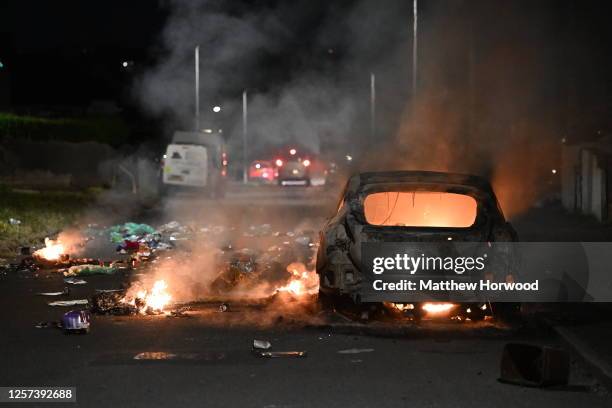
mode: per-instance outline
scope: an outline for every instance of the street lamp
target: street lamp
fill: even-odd
[[[222,110],[220,106],[215,106],[212,108],[213,112],[217,113],[221,111]]]

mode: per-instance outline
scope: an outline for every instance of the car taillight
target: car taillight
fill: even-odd
[[[275,166],[281,167],[283,165],[283,161],[281,159],[277,159],[275,163],[277,165]]]
[[[310,160],[306,159],[302,162],[305,167],[307,167],[311,164]]]

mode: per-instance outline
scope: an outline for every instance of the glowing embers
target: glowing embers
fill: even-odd
[[[367,222],[372,225],[385,226],[432,227],[465,228],[472,226],[476,220],[477,210],[477,201],[472,197],[467,195],[454,193],[418,191],[410,192],[390,191],[369,194],[364,201],[364,211]]]
[[[424,303],[421,307],[424,312],[429,315],[446,315],[450,313],[456,306],[455,304],[451,303],[446,303],[442,302],[440,303],[434,302],[436,303]]]

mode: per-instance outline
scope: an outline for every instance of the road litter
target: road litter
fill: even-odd
[[[89,332],[91,321],[91,316],[89,312],[85,310],[77,310],[75,311],[70,311],[64,314],[62,318],[62,328],[68,333],[81,333],[85,334]]]
[[[68,306],[83,305],[87,305],[89,300],[85,299],[74,299],[76,300],[71,300],[55,301],[48,304],[50,306]]]
[[[568,384],[569,380],[570,362],[569,355],[566,351],[556,347],[517,343],[509,343],[504,346],[500,368],[500,382],[531,387],[564,386]]]
[[[9,224],[12,225],[19,225],[23,222],[21,220],[13,218],[9,218]]]
[[[222,352],[185,353],[176,353],[168,352],[154,351],[152,352],[141,352],[132,357],[133,360],[148,361],[194,361],[198,360],[203,361],[219,361],[226,358],[226,354]]]
[[[126,238],[128,239],[131,237],[137,237],[142,238],[148,235],[152,235],[158,233],[154,228],[147,224],[141,224],[130,222],[128,222],[124,224],[115,225],[109,229],[109,233],[111,242],[119,244],[123,242]]]
[[[77,265],[69,267],[64,273],[65,276],[78,276],[82,275],[86,276],[91,275],[109,275],[113,274],[118,270],[113,266],[105,266],[89,264],[83,265]]]
[[[38,323],[33,327],[40,329],[51,328],[62,328],[62,326],[61,322],[57,321],[53,321],[45,322],[47,321],[43,321]]]
[[[222,303],[219,307],[219,312],[225,312],[229,311],[229,304],[227,303]]]
[[[95,289],[95,292],[98,293],[112,293],[121,292],[125,292],[125,290],[123,289]]]
[[[256,353],[259,357],[268,358],[302,358],[307,356],[307,351],[259,351]]]
[[[37,294],[40,296],[65,296],[69,295],[69,290],[66,286],[63,291],[53,292],[41,292]]]
[[[309,246],[312,241],[312,239],[308,236],[302,236],[295,238],[294,242],[295,242],[298,244],[306,246]]]
[[[81,279],[75,278],[65,278],[64,281],[65,283],[75,285],[82,285],[87,283],[87,281]]]
[[[253,348],[256,349],[261,349],[265,350],[270,349],[272,345],[271,344],[269,341],[264,340],[260,340],[254,339],[253,342]]]
[[[352,348],[350,349],[340,350],[336,353],[343,354],[356,354],[373,352],[375,350],[372,348]]]
[[[175,359],[178,355],[174,353],[162,352],[142,352],[137,354],[132,358],[135,360],[170,360]]]
[[[192,309],[188,306],[184,306],[174,310],[172,310],[165,316],[170,317],[182,318],[185,317],[191,317],[193,316],[187,312],[191,310]]]
[[[92,298],[92,312],[98,314],[123,315],[135,315],[138,311],[136,305],[130,304],[123,301],[125,295],[125,291],[115,291],[113,292],[97,292]]]

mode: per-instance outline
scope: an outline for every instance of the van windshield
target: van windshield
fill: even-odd
[[[477,202],[473,197],[462,194],[442,192],[412,191],[388,191],[369,194],[364,200],[364,211],[367,222],[372,225],[386,226],[466,228],[473,225],[476,219],[477,211]]]

